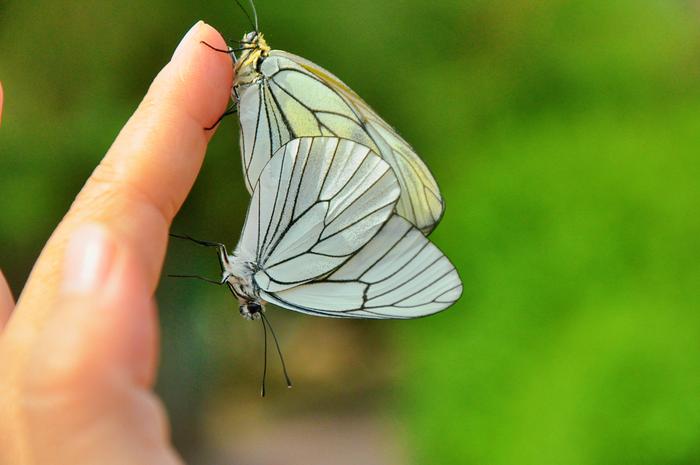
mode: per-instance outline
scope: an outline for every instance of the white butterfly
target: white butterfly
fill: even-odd
[[[461,295],[462,285],[454,266],[416,227],[393,212],[400,193],[399,183],[390,166],[369,148],[353,141],[332,137],[304,137],[291,140],[279,148],[258,176],[240,240],[233,254],[228,254],[224,245],[219,245],[219,257],[223,272],[221,284],[226,283],[239,302],[241,314],[248,319],[259,319],[266,301],[302,313],[341,318],[414,318],[438,312],[452,305]]]
[[[254,32],[247,33],[241,42],[240,57],[236,58],[233,97],[239,112],[242,161],[247,189],[252,193],[259,177],[268,162],[281,146],[295,138],[311,136],[331,136],[352,140],[370,148],[390,165],[397,177],[401,192],[396,208],[397,213],[417,227],[426,235],[432,231],[443,215],[444,205],[439,189],[430,171],[407,142],[403,139],[352,90],[330,72],[303,58],[280,50],[272,50],[258,31],[256,15]]]

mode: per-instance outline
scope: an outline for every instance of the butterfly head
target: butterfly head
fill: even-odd
[[[244,35],[240,43],[242,49],[241,54],[235,65],[236,85],[252,83],[260,76],[260,66],[264,60],[269,55],[270,49],[261,32],[252,31]]]
[[[240,43],[244,45],[250,45],[254,46],[256,45],[267,46],[267,45],[263,37],[263,34],[257,31],[253,31],[246,33]]]
[[[240,305],[240,313],[243,318],[247,320],[256,320],[261,318],[261,315],[264,310],[264,306],[260,303],[254,302],[248,302]]]
[[[262,312],[264,312],[264,302],[260,300],[250,286],[238,277],[231,276],[226,282],[239,303],[239,310],[242,317],[247,320],[255,320],[260,319]]]

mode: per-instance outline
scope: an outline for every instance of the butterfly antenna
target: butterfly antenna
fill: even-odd
[[[255,29],[256,33],[259,33],[259,28],[258,17],[255,5],[253,0],[249,0],[250,3],[253,11],[255,23]]]
[[[261,316],[264,323],[266,323],[269,328],[272,335],[281,363],[286,382],[288,388],[292,388],[292,383],[287,371],[284,359],[275,333],[269,321],[265,315],[261,311]]]
[[[261,397],[265,397],[266,392],[265,385],[266,381],[267,365],[267,328],[265,324],[265,320],[261,318],[261,323],[263,328],[264,338],[264,358],[263,371],[261,387]]]
[[[253,22],[253,21],[249,13],[243,6],[240,2],[239,0],[235,0],[236,3],[239,7],[244,13],[248,19],[252,27],[254,27],[257,33],[257,24]]]

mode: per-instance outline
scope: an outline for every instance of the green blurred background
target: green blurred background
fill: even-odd
[[[430,318],[406,322],[335,321],[270,309],[296,387],[286,391],[275,358],[270,359],[269,397],[258,397],[262,357],[261,327],[242,320],[228,291],[196,282],[163,279],[158,292],[163,328],[161,377],[158,388],[171,415],[175,445],[191,464],[563,464],[700,464],[700,186],[700,2],[688,0],[462,0],[427,2],[423,0],[294,1],[258,0],[261,27],[272,46],[308,57],[343,78],[414,145],[433,170],[448,204],[443,222],[431,237],[457,265],[466,286],[462,299],[449,311]],[[180,0],[92,2],[0,0],[0,74],[6,97],[0,141],[0,264],[18,294],[44,241],[186,30],[200,17],[234,40],[249,28],[232,0],[194,3]],[[173,230],[235,245],[248,199],[240,172],[236,124],[234,116],[220,126],[197,184],[177,219]],[[186,243],[171,243],[165,271],[218,275],[214,254]]]

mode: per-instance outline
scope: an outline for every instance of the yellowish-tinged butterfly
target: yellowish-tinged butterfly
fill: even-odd
[[[268,162],[279,148],[292,139],[313,136],[331,136],[352,140],[369,148],[389,164],[398,180],[401,192],[396,208],[398,214],[420,229],[426,235],[432,231],[443,215],[444,205],[438,186],[428,168],[407,142],[351,89],[334,75],[311,61],[284,51],[271,49],[259,29],[255,7],[251,0],[255,20],[250,19],[255,30],[244,35],[239,48],[230,50],[235,61],[235,76],[233,95],[240,121],[240,144],[246,187],[252,193],[259,177]],[[235,51],[241,52],[236,58]]]

